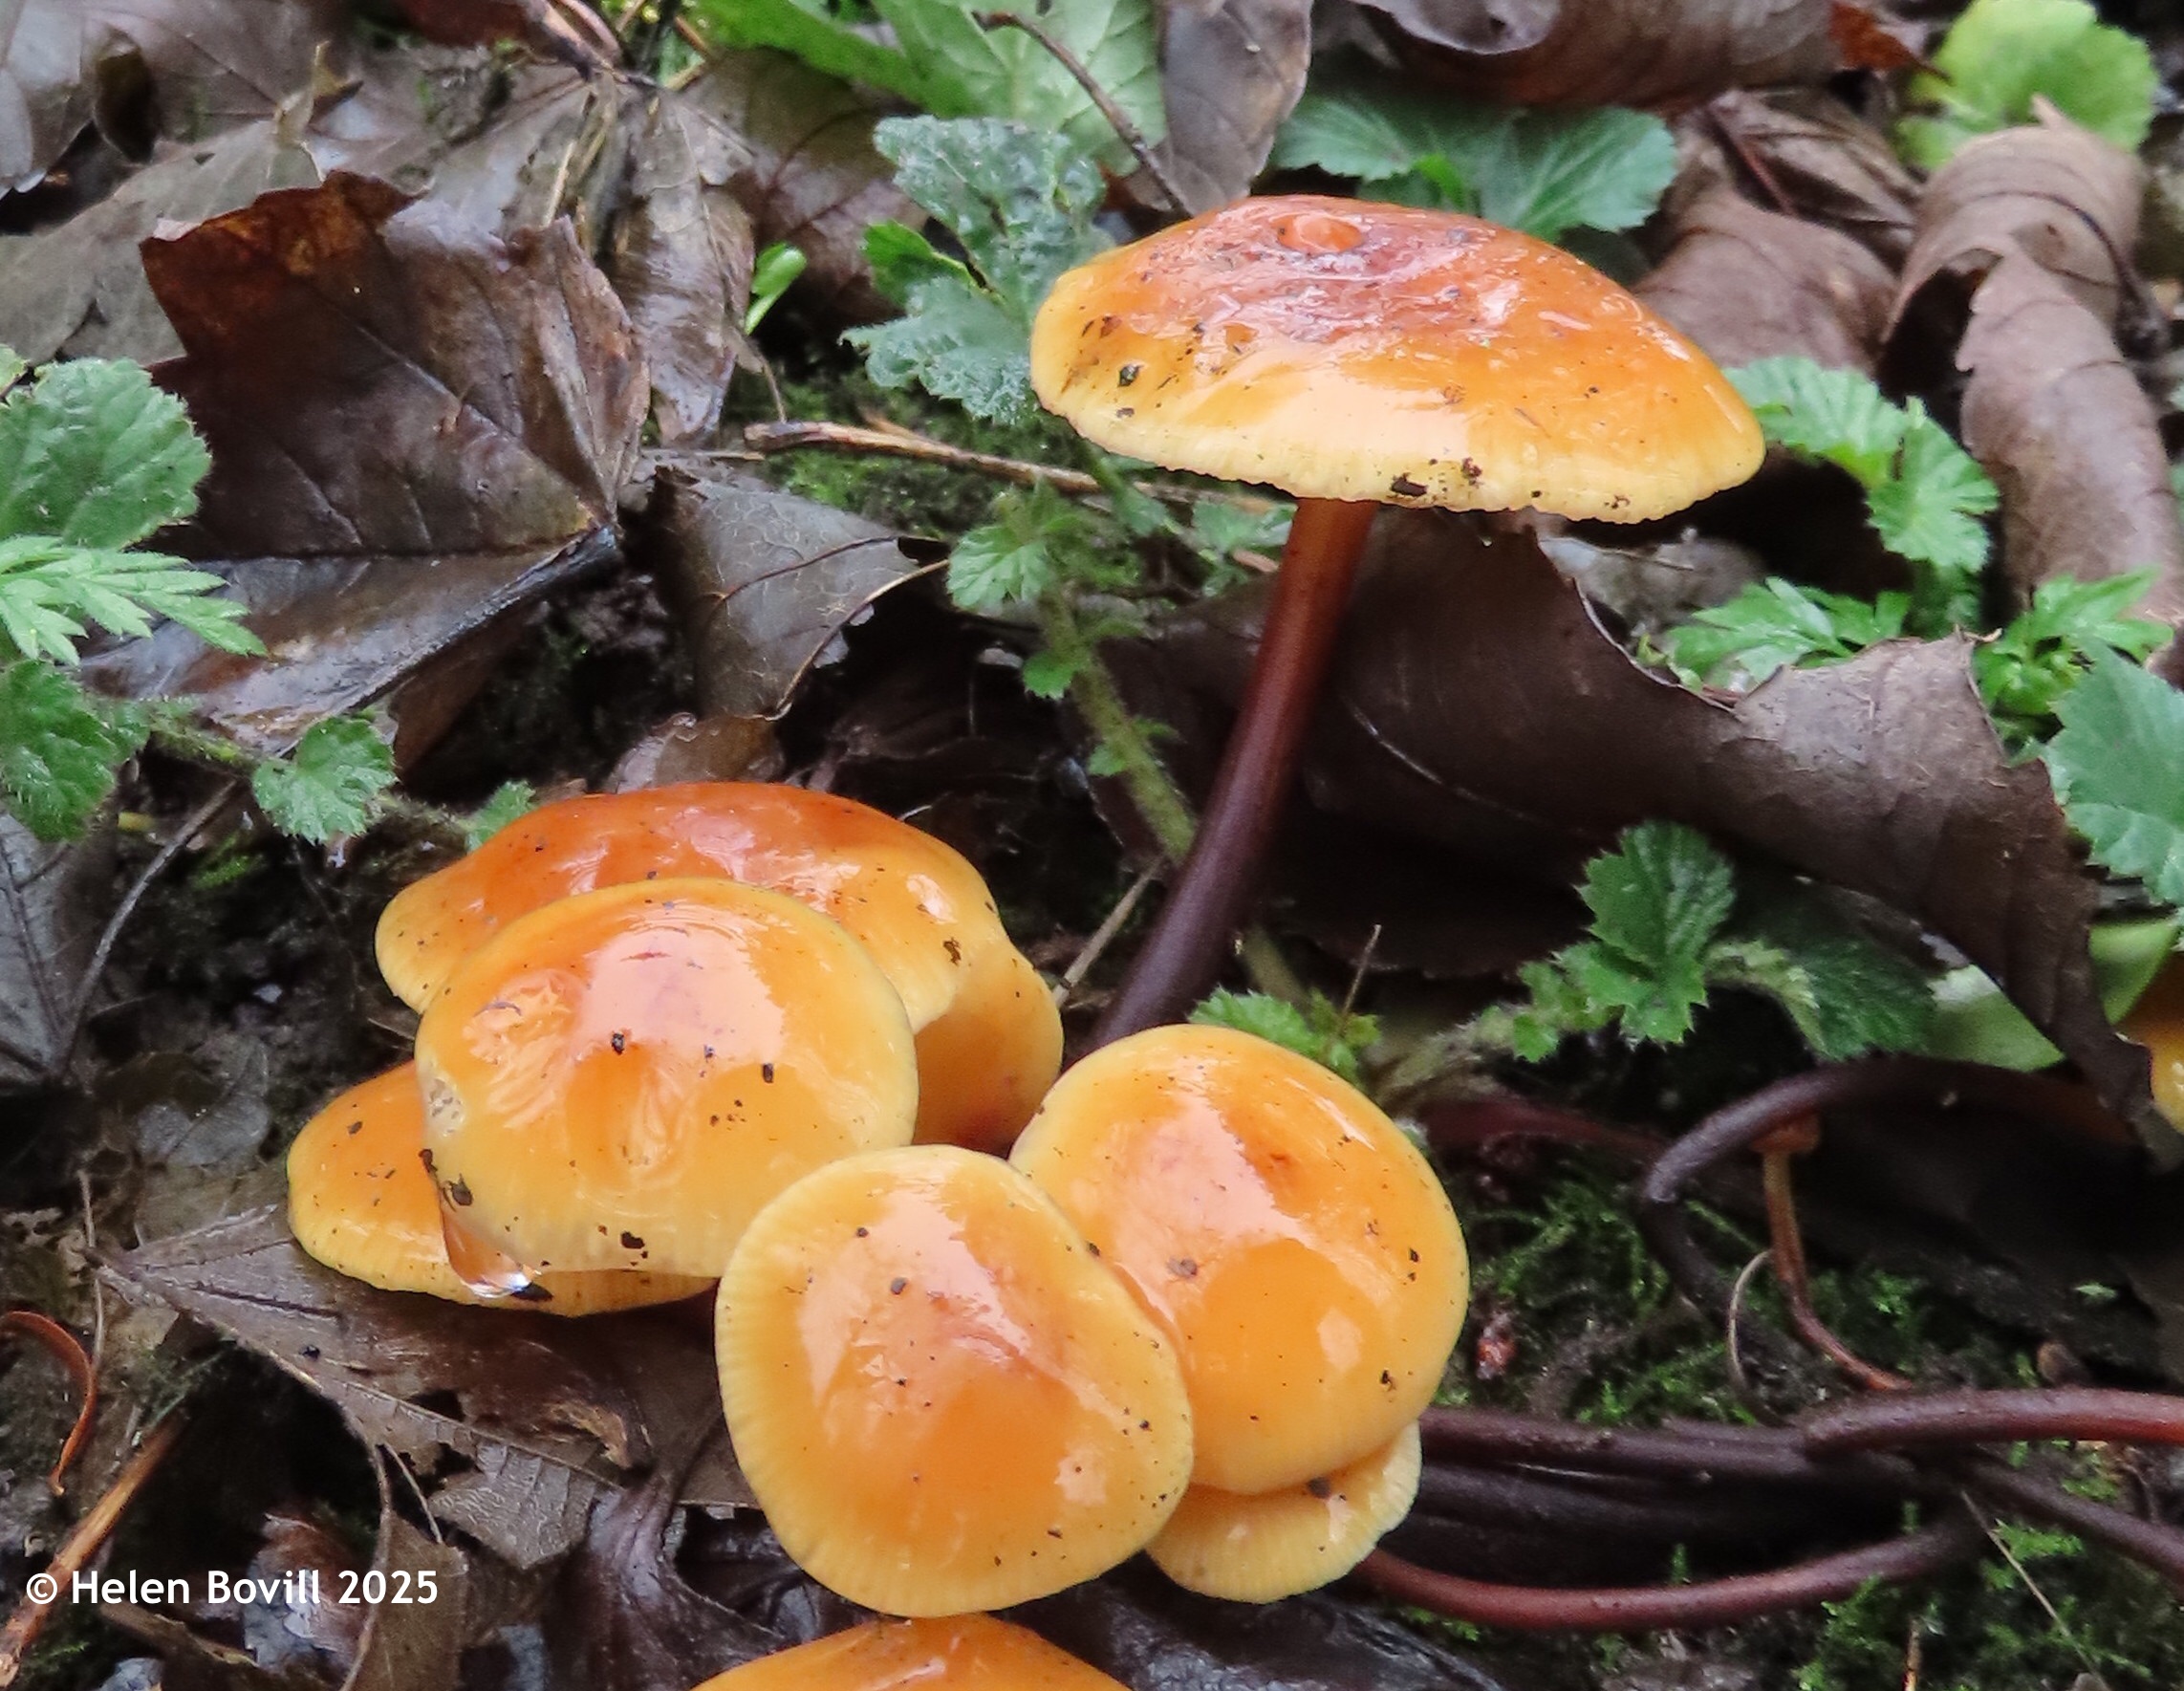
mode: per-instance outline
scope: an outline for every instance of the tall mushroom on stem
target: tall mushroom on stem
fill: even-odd
[[[1609,279],[1555,247],[1466,216],[1319,197],[1253,198],[1106,253],[1059,279],[1032,329],[1032,381],[1041,401],[1098,445],[1166,467],[1274,486],[1299,496],[1249,686],[1184,870],[1100,1029],[1101,1043],[1175,1017],[1210,981],[1242,910],[1293,771],[1376,505],[1540,510],[1626,523],[1661,517],[1751,475],[1763,454],[1760,428],[1706,356]]]

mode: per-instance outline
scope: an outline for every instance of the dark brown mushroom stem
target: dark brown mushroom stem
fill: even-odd
[[[1769,1232],[1771,1264],[1793,1332],[1868,1391],[1908,1390],[1913,1382],[1860,1357],[1827,1327],[1812,1302],[1809,1272],[1795,1203],[1792,1166],[1797,1151],[1770,1142],[1762,1152],[1763,1193]]]
[[[1253,674],[1188,856],[1155,926],[1098,1026],[1093,1044],[1103,1045],[1151,1027],[1178,1020],[1214,978],[1252,891],[1254,877],[1290,788],[1309,718],[1319,696],[1357,566],[1377,505],[1306,498],[1299,502],[1272,592]]]
[[[1530,1631],[1621,1632],[1729,1624],[1767,1613],[1841,1599],[1873,1579],[1900,1580],[1922,1576],[1976,1555],[1985,1543],[1981,1528],[1962,1508],[1952,1508],[1936,1522],[1893,1539],[1768,1572],[1676,1586],[1569,1589],[1504,1585],[1428,1571],[1381,1550],[1373,1551],[1357,1567],[1356,1574],[1385,1594],[1442,1615],[1479,1624]]]

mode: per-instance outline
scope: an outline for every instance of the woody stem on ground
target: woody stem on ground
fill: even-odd
[[[1101,1045],[1175,1018],[1212,982],[1252,891],[1255,876],[1289,791],[1309,719],[1332,654],[1340,619],[1377,506],[1307,498],[1299,502],[1274,586],[1251,680],[1188,857],[1152,933],[1108,1008],[1094,1040]]]
[[[1070,695],[1096,740],[1117,766],[1117,774],[1163,856],[1172,864],[1184,863],[1191,851],[1199,821],[1161,762],[1142,723],[1132,713],[1097,650],[1097,642],[1085,632],[1067,589],[1055,587],[1040,596],[1035,606],[1047,647],[1070,668]],[[1260,990],[1301,1004],[1305,990],[1268,936],[1254,928],[1243,940],[1246,971]]]
[[[248,778],[273,759],[254,752],[219,732],[170,714],[153,723],[148,747],[168,756],[220,772]],[[449,840],[460,846],[466,843],[462,821],[451,813],[388,790],[374,798],[375,819],[397,821],[421,835]]]

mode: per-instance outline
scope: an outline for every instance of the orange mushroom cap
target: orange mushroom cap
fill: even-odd
[[[459,861],[403,889],[384,910],[377,933],[378,961],[391,987],[413,1008],[423,1010],[465,957],[507,922],[557,899],[608,886],[670,877],[721,876],[785,893],[837,920],[865,945],[900,995],[919,1041],[922,1077],[919,1138],[1005,1148],[1060,1068],[1061,1023],[1036,971],[1008,940],[978,871],[946,844],[869,806],[780,784],[694,783],[561,800],[520,817]]]
[[[1760,429],[1744,403],[1706,356],[1608,277],[1553,246],[1465,215],[1298,195],[1245,200],[1102,254],[1061,277],[1039,310],[1031,339],[1032,382],[1042,401],[1100,446],[1169,467],[1275,486],[1308,498],[1490,509],[1527,508],[1621,522],[1662,516],[1753,474],[1764,451]]]
[[[558,901],[510,921],[464,962],[422,1016],[416,1044],[431,1168],[456,1225],[530,1270],[638,1267],[678,1273],[717,1273],[751,1217],[800,1175],[843,1155],[909,1141],[918,1099],[913,1046],[899,999],[865,951],[838,924],[788,896],[724,879],[683,878],[612,887]]]
[[[288,1160],[291,1226],[303,1249],[329,1268],[385,1290],[420,1292],[461,1303],[483,1302],[448,1264],[438,1193],[421,1160],[425,1116],[414,1064],[406,1064],[344,1092],[309,1122],[291,1146]],[[548,1272],[526,1294],[525,1307],[564,1315],[579,1315],[678,1300],[709,1289],[712,1278],[624,1270]]]
[[[1118,1682],[1022,1627],[984,1615],[964,1615],[941,1618],[876,1620],[752,1661],[709,1680],[694,1691],[905,1691],[914,1685],[920,1691],[1124,1691]]]
[[[892,1615],[932,1615],[1017,1604],[1092,1577],[1141,1549],[1167,1520],[1188,1481],[1192,1416],[1172,1349],[1044,1193],[1000,1160],[953,1147],[925,1146],[844,1160],[805,1178],[767,1207],[746,1232],[724,1273],[718,1303],[717,1354],[727,1422],[741,1466],[785,1550],[816,1579],[854,1601]]]
[[[1015,1147],[1010,1160],[1050,1195],[1174,1341],[1193,1404],[1196,1482],[1244,1494],[1267,1491],[1330,1473],[1391,1440],[1431,1402],[1464,1314],[1469,1271],[1460,1231],[1443,1188],[1421,1154],[1372,1102],[1319,1064],[1252,1035],[1220,1028],[1180,1026],[1153,1029],[1096,1051],[1062,1076]]]
[[[1148,1555],[1173,1581],[1196,1593],[1237,1601],[1266,1602],[1326,1585],[1350,1571],[1408,1513],[1416,1496],[1423,1461],[1417,1425],[1415,1421],[1388,1443],[1328,1476],[1250,1497],[1194,1484],[1159,1536],[1148,1548]]]

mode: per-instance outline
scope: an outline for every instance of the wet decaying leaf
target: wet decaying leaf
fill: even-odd
[[[748,475],[695,476],[671,466],[657,478],[654,510],[664,578],[673,596],[686,607],[701,705],[709,714],[778,717],[811,668],[838,657],[843,631],[881,596],[917,569],[890,531],[850,513],[797,497]]]
[[[627,310],[652,381],[655,418],[661,442],[671,444],[708,431],[717,418],[738,358],[748,353],[741,324],[748,300],[754,251],[750,219],[726,185],[742,150],[740,141],[704,108],[670,94],[656,100],[636,148],[627,206],[616,222],[608,271]]]
[[[748,214],[758,247],[786,242],[805,251],[810,267],[796,286],[798,298],[839,315],[869,318],[891,314],[893,310],[872,291],[863,250],[864,228],[877,221],[920,222],[922,214],[894,186],[893,167],[872,145],[873,125],[888,112],[854,90],[783,54],[755,51],[717,54],[707,72],[683,93],[742,141],[742,153],[725,183]]]
[[[1829,32],[1830,0],[1365,0],[1389,25],[1396,50],[1416,68],[1469,94],[1526,104],[1650,104],[1699,98],[1734,87],[1822,80],[1840,66]]]
[[[33,186],[90,119],[92,104],[84,68],[89,50],[84,19],[76,0],[0,0],[0,193]]]
[[[1919,321],[1906,328],[1937,336],[1942,345],[1962,323],[1972,292],[2011,251],[2021,251],[2050,273],[2104,325],[2113,325],[2137,235],[2145,175],[2133,157],[2050,112],[2042,122],[1972,140],[1935,176],[1919,207],[1916,239],[1907,258],[1891,319],[1892,331],[1917,313]]]
[[[412,205],[386,184],[338,173],[318,189],[284,191],[143,249],[146,274],[189,353],[159,373],[185,402],[214,459],[186,544],[227,576],[270,652],[263,660],[215,654],[171,624],[94,666],[100,683],[141,696],[198,695],[206,711],[254,746],[285,747],[316,718],[376,699],[449,645],[612,550],[616,494],[633,460],[646,389],[622,310],[564,223],[502,241],[429,201]]]
[[[445,1465],[449,1452],[470,1465],[455,1485],[446,1517],[519,1568],[549,1560],[573,1544],[599,1488],[654,1464],[664,1452],[693,1449],[720,1420],[706,1313],[667,1308],[570,1321],[519,1310],[466,1308],[414,1294],[381,1292],[322,1268],[295,1247],[280,1212],[262,1209],[140,1248],[115,1265],[121,1278],[268,1358],[335,1404],[367,1443],[394,1450],[428,1475]],[[690,1501],[740,1507],[750,1498],[722,1441],[681,1484]]]
[[[134,114],[121,110],[134,91],[149,105],[150,129],[182,141],[199,141],[244,122],[265,118],[313,83],[314,72],[335,76],[343,68],[349,19],[341,0],[88,0],[82,7],[96,61],[100,123],[110,131],[135,129]]]
[[[67,1055],[62,1048],[73,1034],[75,1000],[112,899],[113,833],[102,823],[83,842],[42,843],[11,817],[0,813],[0,1094],[48,1081]]]
[[[542,53],[589,72],[602,71],[620,62],[619,42],[597,15],[575,0],[395,0],[396,6],[412,27],[431,41],[456,46],[487,46],[505,40],[521,40]]]
[[[763,717],[719,712],[702,719],[681,712],[662,723],[633,745],[617,762],[605,786],[605,791],[617,791],[694,781],[777,781],[787,765],[771,723]]]
[[[1885,266],[1857,241],[1831,228],[1762,209],[1728,188],[1716,188],[1684,208],[1676,218],[1676,243],[1660,265],[1633,292],[1725,367],[1779,356],[1801,356],[1830,367],[1871,371],[1894,282]]]
[[[2000,488],[2004,572],[2014,594],[2022,600],[2042,581],[2061,576],[2089,579],[2152,567],[2160,575],[2135,612],[2175,625],[2184,620],[2184,538],[2153,408],[2105,325],[2054,271],[2012,250],[1979,287],[1957,361],[1970,376],[1961,411],[1965,444]],[[2173,647],[2156,661],[2172,673],[2179,658]]]
[[[2086,942],[2095,893],[2040,765],[2010,765],[1970,682],[1963,640],[1878,645],[1848,663],[1784,672],[1731,707],[1705,700],[1637,665],[1597,626],[1581,596],[1522,537],[1484,542],[1469,524],[1428,513],[1384,513],[1345,627],[1330,701],[1321,713],[1306,774],[1311,796],[1326,809],[1444,842],[1543,876],[1567,871],[1623,827],[1650,816],[1675,819],[1820,880],[1868,894],[1913,916],[1983,966],[2117,1109],[2153,1138],[2169,1136],[2150,1107],[2145,1054],[2111,1032],[2095,995]],[[1201,616],[1167,636],[1180,661],[1237,688],[1246,647],[1243,636]]]
[[[1310,0],[1164,0],[1160,10],[1162,88],[1168,126],[1161,153],[1191,211],[1206,211],[1243,195],[1266,161],[1277,130],[1301,97],[1311,54]]]
[[[1735,164],[1723,160],[1723,173],[1758,164],[1798,215],[1849,233],[1891,266],[1900,264],[1914,238],[1914,207],[1919,203],[1920,184],[1900,163],[1882,133],[1827,92],[1809,87],[1730,91],[1709,103],[1703,117],[1730,136],[1738,152]]]

